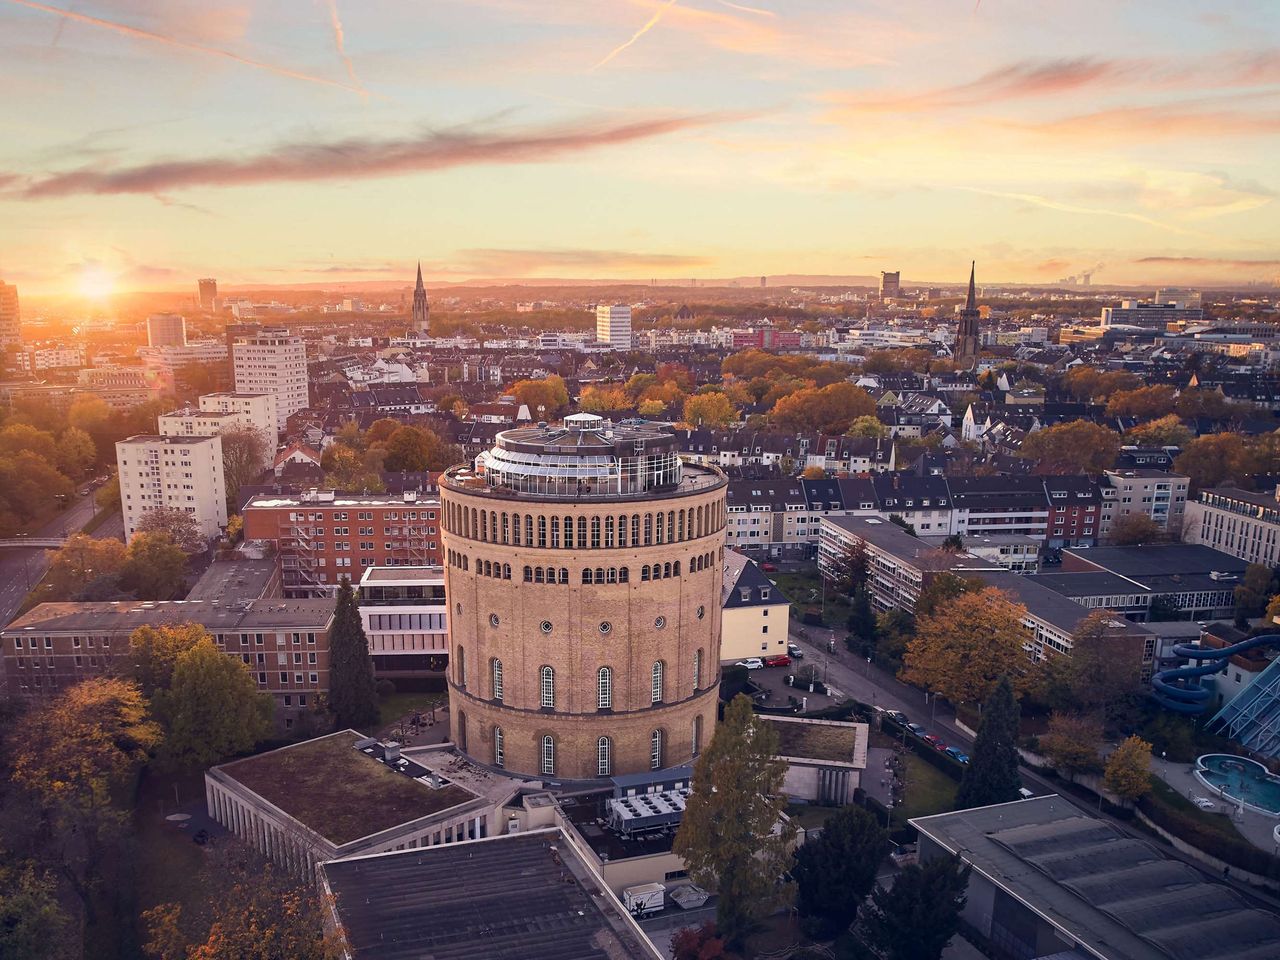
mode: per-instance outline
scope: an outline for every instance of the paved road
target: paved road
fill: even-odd
[[[0,550],[0,626],[6,625],[11,621],[26,595],[43,575],[48,565],[48,551],[41,549],[9,549]],[[77,496],[74,502],[32,535],[38,537],[65,537],[80,530],[92,517],[95,507],[92,496],[84,497]],[[116,515],[108,518],[92,535],[98,538],[116,537],[123,540],[123,520],[117,511]]]
[[[835,655],[827,653],[828,630],[792,626],[791,640],[805,651],[805,662],[826,668],[829,683],[843,693],[875,706],[903,711],[914,722],[923,724],[929,731],[952,745],[971,748],[973,739],[956,726],[954,712],[944,703],[931,703],[924,692],[901,682],[891,675],[844,649],[837,639]],[[1057,794],[1065,801],[1088,815],[1106,820],[1129,836],[1150,842],[1151,836],[1099,811],[1096,805],[1083,802],[1068,794],[1060,793],[1055,785],[1025,765],[1020,768],[1023,785],[1038,795]],[[1280,899],[1258,892],[1253,886],[1231,879],[1229,885],[1267,909],[1280,910]],[[1216,879],[1218,875],[1195,860],[1170,847],[1162,845],[1161,849],[1169,857],[1180,860]]]

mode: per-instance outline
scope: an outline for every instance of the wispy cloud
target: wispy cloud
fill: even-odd
[[[753,15],[772,18],[778,16],[775,12],[770,10],[748,6],[732,2],[729,0],[716,0],[720,5],[736,11]]]
[[[367,96],[367,92],[357,77],[352,61],[345,49],[345,37],[343,24],[340,17],[337,5],[337,0],[327,0],[327,4],[337,53],[343,62],[352,86],[363,94]]]
[[[657,8],[644,25],[634,32],[630,38],[613,49],[605,56],[592,66],[592,71],[596,70],[605,65],[635,43],[645,34],[658,24],[669,8],[675,4],[676,0],[666,0],[663,4]]]
[[[1196,232],[1137,213],[1068,203],[1036,194],[995,190],[976,187],[959,186],[954,189],[990,196],[1008,199],[1044,208],[1068,213],[1109,217],[1128,220],[1180,235],[1200,235]]]
[[[434,171],[471,165],[541,163],[594,149],[629,143],[744,118],[731,113],[651,118],[628,122],[598,119],[501,132],[462,128],[428,131],[408,139],[377,141],[363,139],[283,144],[256,155],[161,161],[121,167],[97,165],[16,182],[12,173],[0,171],[0,183],[9,182],[9,193],[29,200],[84,194],[154,194],[196,187],[229,187],[268,183],[373,178]]]
[[[623,271],[688,269],[709,266],[713,261],[708,257],[696,255],[589,249],[523,249],[473,248],[459,251],[452,269],[455,273],[524,275],[554,270],[584,271],[617,270]]]
[[[1184,256],[1147,256],[1130,261],[1137,264],[1143,264],[1239,269],[1271,269],[1280,267],[1280,259],[1242,259]]]
[[[159,43],[170,47],[222,58],[288,78],[342,89],[360,93],[359,89],[337,81],[309,74],[281,65],[251,59],[221,48],[213,47],[117,22],[49,5],[31,0],[1,0],[6,2],[59,17],[63,19],[94,26],[130,37]]]
[[[1277,96],[1271,93],[1257,96],[1243,96],[1226,99],[1209,99],[1151,106],[1130,106],[1113,108],[1042,121],[1006,122],[1006,126],[1026,132],[1076,141],[1173,139],[1178,140],[1217,137],[1250,138],[1271,136],[1280,132],[1280,108],[1248,109],[1248,101]]]

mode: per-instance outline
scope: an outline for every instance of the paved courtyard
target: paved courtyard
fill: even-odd
[[[1154,758],[1151,770],[1172,788],[1188,799],[1202,797],[1215,801],[1216,808],[1223,816],[1229,816],[1242,835],[1261,849],[1269,853],[1277,853],[1273,830],[1280,823],[1280,819],[1247,809],[1242,810],[1232,801],[1218,797],[1213,791],[1194,776],[1194,763],[1177,763]]]

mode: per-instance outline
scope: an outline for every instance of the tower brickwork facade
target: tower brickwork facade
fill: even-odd
[[[976,264],[971,264],[971,274],[968,287],[966,304],[960,314],[956,338],[954,355],[956,360],[966,367],[976,365],[979,353],[980,339],[980,315],[976,302],[975,275]]]
[[[561,425],[508,429],[472,465],[448,470],[441,480],[446,591],[450,605],[450,709],[453,741],[475,760],[534,778],[579,780],[651,770],[690,762],[705,745],[714,728],[719,682],[722,565],[726,515],[726,479],[718,469],[681,463],[673,435],[646,428],[614,426],[596,416],[576,415]]]

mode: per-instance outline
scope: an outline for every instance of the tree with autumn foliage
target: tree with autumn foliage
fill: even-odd
[[[526,405],[535,420],[547,420],[556,418],[569,407],[569,395],[563,379],[557,375],[551,375],[541,380],[521,380],[512,386],[511,391],[518,403]]]
[[[578,403],[579,411],[589,413],[602,414],[620,410],[629,410],[633,408],[633,402],[623,387],[618,385],[589,385],[582,390]]]
[[[782,789],[787,765],[778,758],[779,740],[773,725],[753,713],[751,699],[740,694],[725,707],[724,720],[716,726],[713,739],[695,763],[692,792],[672,849],[683,860],[694,882],[718,894],[716,929],[731,948],[738,948],[760,919],[771,913],[779,898],[781,878],[788,868],[795,827],[778,828],[787,801]]]
[[[1069,779],[1081,773],[1095,773],[1102,768],[1098,749],[1104,732],[1098,715],[1056,711],[1050,715],[1047,731],[1039,737],[1041,751],[1057,770]]]
[[[14,725],[9,738],[10,782],[26,796],[28,814],[37,820],[44,835],[42,857],[55,865],[81,904],[86,929],[92,929],[115,891],[104,883],[104,869],[115,862],[116,852],[126,833],[130,812],[116,802],[127,795],[135,774],[162,739],[159,726],[148,717],[145,700],[136,684],[122,679],[99,677],[76,683],[54,699],[22,716]]]
[[[1129,736],[1108,756],[1104,774],[1104,784],[1107,789],[1128,803],[1134,803],[1151,791],[1151,775],[1150,770],[1151,744],[1136,736]]]
[[[1106,412],[1109,417],[1132,417],[1141,420],[1152,420],[1172,412],[1176,393],[1175,387],[1161,384],[1155,384],[1114,392],[1107,401]]]
[[[1081,419],[1061,423],[1032,432],[1023,441],[1018,451],[1020,457],[1038,462],[1041,472],[1053,474],[1098,473],[1114,467],[1121,443],[1120,436],[1116,432],[1086,420]]]
[[[135,629],[130,635],[126,670],[146,697],[150,697],[157,691],[169,687],[178,658],[203,640],[210,639],[208,631],[200,624],[190,622],[155,626],[145,625]]]
[[[683,421],[691,426],[724,427],[737,420],[738,414],[728,397],[722,392],[708,392],[691,396],[686,399],[683,406]]]
[[[773,406],[770,416],[777,428],[787,431],[813,431],[832,434],[843,434],[853,422],[862,417],[875,416],[875,402],[865,390],[846,381],[823,387],[811,387],[792,392],[778,400]]]
[[[671,942],[673,960],[719,960],[728,956],[725,939],[717,935],[714,922],[706,921],[701,926],[681,928],[672,935]]]
[[[1044,699],[1059,710],[1076,710],[1095,715],[1105,724],[1124,700],[1140,691],[1144,635],[1136,632],[1128,621],[1109,610],[1094,610],[1077,623],[1072,633],[1070,654],[1054,654],[1042,665],[1042,689]]]
[[[174,544],[188,554],[196,554],[206,550],[208,543],[195,516],[179,508],[162,506],[150,509],[143,513],[136,526],[136,533],[160,533],[167,534]]]
[[[1130,445],[1159,447],[1168,446],[1183,446],[1191,440],[1193,435],[1177,415],[1171,413],[1149,421],[1124,433],[1124,441]]]
[[[1168,533],[1147,514],[1134,512],[1122,515],[1112,523],[1107,540],[1112,545],[1135,545],[1159,543],[1169,539]]]
[[[996,588],[988,587],[977,591],[960,594],[938,605],[933,613],[918,618],[916,636],[908,643],[901,674],[903,680],[945,697],[954,704],[985,700],[1003,677],[1009,676],[1021,690],[1029,684],[1032,665],[1023,649],[1028,634],[1022,622],[1027,616],[1027,608]]]

